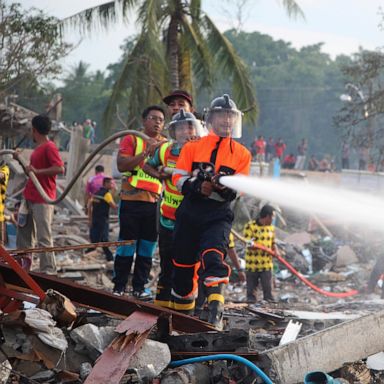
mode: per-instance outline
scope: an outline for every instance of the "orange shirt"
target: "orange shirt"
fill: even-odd
[[[222,138],[212,133],[207,136],[201,138],[200,140],[186,143],[183,148],[177,161],[176,168],[190,172],[197,168],[200,162],[208,163],[211,162],[212,153],[217,147],[217,154],[215,164],[215,169],[216,173],[223,172],[227,174],[241,174],[248,175],[250,170],[251,155],[248,149],[236,141],[230,138]],[[177,185],[179,179],[184,176],[179,173],[175,173],[172,178],[173,185]],[[220,145],[216,146],[221,138]]]

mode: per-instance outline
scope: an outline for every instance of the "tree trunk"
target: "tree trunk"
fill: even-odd
[[[177,15],[177,10],[172,17],[169,25],[168,34],[168,56],[170,72],[170,80],[172,89],[180,88],[179,63],[179,54],[178,33],[178,29],[179,25]]]

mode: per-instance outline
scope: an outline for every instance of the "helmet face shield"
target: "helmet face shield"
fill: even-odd
[[[178,146],[183,146],[186,142],[193,138],[205,136],[207,135],[207,131],[203,128],[200,122],[196,118],[195,120],[191,119],[186,119],[188,120],[173,121],[169,123],[168,129],[170,137],[180,145]]]
[[[184,109],[180,109],[180,110],[177,114],[173,116],[172,121],[169,123],[168,128],[169,135],[173,140],[177,142],[180,147],[181,147],[190,139],[207,135],[207,133],[200,122],[193,114],[189,112],[185,112]]]
[[[240,138],[242,134],[242,114],[239,110],[232,108],[213,108],[209,110],[206,119],[207,127],[209,131],[215,133],[217,136],[224,137]]]

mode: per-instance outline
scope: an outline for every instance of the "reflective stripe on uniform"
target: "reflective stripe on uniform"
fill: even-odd
[[[126,180],[131,186],[135,188],[144,190],[158,194],[160,194],[162,189],[162,183],[158,179],[151,176],[144,172],[142,168],[139,165],[134,168],[133,172],[123,172],[123,176],[125,176]],[[136,137],[136,143],[134,157],[140,154],[144,151],[144,147],[145,143],[143,139],[139,137]]]
[[[218,301],[224,304],[225,300],[224,301],[224,296],[220,294],[216,293],[212,293],[214,294],[210,294],[207,299],[208,303],[209,303],[213,301]]]
[[[161,215],[172,220],[175,220],[175,213],[180,204],[183,199],[183,195],[179,192],[177,188],[170,179],[166,179],[164,185],[164,190],[163,197],[160,208]],[[173,144],[167,143],[161,146],[159,152],[159,157],[161,162],[165,167],[175,169],[176,163],[178,156],[172,155],[171,149]]]

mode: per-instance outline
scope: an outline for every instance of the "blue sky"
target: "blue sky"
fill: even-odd
[[[249,32],[257,31],[271,35],[275,39],[282,39],[290,42],[294,48],[324,42],[323,52],[329,53],[332,57],[342,53],[349,54],[357,51],[360,46],[367,49],[376,49],[384,46],[384,31],[379,28],[381,17],[379,13],[380,7],[384,8],[384,0],[297,0],[305,14],[305,20],[289,18],[281,4],[278,0],[249,0],[243,13],[243,29]],[[68,40],[79,45],[65,61],[65,68],[69,68],[81,60],[90,64],[92,70],[104,70],[109,63],[117,61],[121,54],[119,48],[125,37],[132,35],[137,31],[133,17],[130,25],[118,24],[107,32],[101,31],[91,37],[81,39],[75,32],[68,36]],[[33,6],[44,10],[48,14],[63,18],[87,8],[106,2],[102,0],[21,0],[23,7],[28,8]],[[204,9],[219,27],[223,31],[236,25],[236,0],[204,0],[203,5]]]

